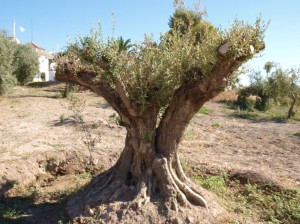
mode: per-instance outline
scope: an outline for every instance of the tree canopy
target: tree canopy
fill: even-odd
[[[14,59],[14,54],[16,47],[16,43],[15,43],[7,38],[7,36],[5,32],[1,32],[0,35],[0,86],[0,95],[3,94],[9,90],[12,86],[16,85],[17,81],[15,76],[11,75],[14,71],[13,63]]]
[[[273,62],[265,62],[264,68],[266,72],[265,78],[261,72],[262,71],[256,71],[251,74],[251,80],[250,85],[240,90],[237,104],[243,109],[248,110],[252,110],[253,105],[257,109],[263,111],[270,109],[272,105],[289,105],[290,107],[287,117],[290,118],[295,114],[294,109],[299,97],[300,93],[299,78],[300,80],[300,70],[296,68],[293,68],[285,70]],[[256,96],[257,98],[256,102],[252,103],[248,96]]]
[[[61,65],[63,65],[63,60],[72,62],[72,70],[77,71],[73,75],[73,81],[76,82],[76,77],[81,72],[95,73],[97,75],[89,80],[99,84],[107,84],[119,94],[131,102],[136,111],[141,111],[152,105],[156,105],[160,107],[166,106],[172,98],[174,91],[187,82],[196,82],[202,79],[206,79],[212,75],[212,71],[223,61],[231,62],[235,64],[231,69],[229,74],[243,62],[251,58],[264,47],[263,39],[266,26],[258,19],[254,26],[236,20],[230,29],[222,31],[214,27],[206,21],[200,19],[200,15],[192,11],[184,9],[179,9],[175,13],[173,18],[179,17],[179,19],[170,19],[170,32],[161,36],[161,42],[157,43],[150,37],[146,36],[143,42],[132,47],[130,52],[123,51],[119,51],[118,40],[111,38],[106,42],[99,38],[101,36],[97,29],[92,29],[91,36],[77,39],[76,43],[71,45],[72,50],[68,56],[59,59]],[[58,78],[62,80],[67,80],[72,81],[71,76],[67,77],[67,73],[63,72],[64,66],[58,66]],[[203,24],[200,29],[201,35],[200,41],[195,40],[200,37],[195,33],[194,27],[199,24]],[[174,26],[175,21],[183,21],[186,30],[183,32],[181,27]],[[226,51],[224,55],[219,46],[224,46]],[[200,68],[198,74],[194,74],[195,68]],[[183,22],[176,22],[179,24]]]
[[[2,31],[0,34],[0,95],[3,94],[17,84],[24,85],[31,81],[38,72],[39,67],[38,66],[38,57],[36,53],[32,49],[29,45],[17,44],[17,42],[13,40],[13,38],[8,37],[6,32]]]
[[[15,75],[20,85],[24,85],[32,81],[35,75],[36,76],[37,75],[39,71],[39,67],[38,56],[33,50],[30,44],[22,45],[18,45],[14,55],[14,60],[13,64],[15,68],[13,75]]]

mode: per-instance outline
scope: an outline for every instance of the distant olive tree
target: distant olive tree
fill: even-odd
[[[268,110],[272,105],[276,105],[289,106],[287,117],[288,119],[295,115],[295,107],[297,103],[299,97],[299,93],[300,88],[299,84],[300,70],[295,68],[284,70],[273,62],[267,62],[264,67],[266,72],[267,76],[264,77],[260,71],[256,71],[251,74],[250,85],[246,87],[241,89],[238,94],[237,104],[239,105],[241,109],[252,110],[253,106],[254,107],[259,110],[264,111]],[[257,97],[254,103],[249,97],[251,96]]]
[[[14,67],[15,68],[13,73],[16,78],[17,78],[18,82],[20,85],[24,85],[33,80],[34,76],[39,73],[39,67],[38,56],[36,52],[34,52],[29,44],[24,45],[20,44],[19,44],[16,49],[15,53],[14,54],[14,59],[13,63]]]
[[[1,31],[0,34],[0,95],[5,93],[17,84],[24,85],[31,81],[38,72],[39,67],[37,54],[33,51],[30,45],[26,45],[18,44],[14,39],[9,37],[5,31]]]
[[[290,78],[290,86],[288,89],[288,96],[290,100],[290,105],[287,116],[288,119],[294,116],[295,116],[296,113],[295,106],[300,104],[299,102],[300,94],[300,68],[293,68],[289,70]]]
[[[5,93],[10,89],[17,84],[17,80],[15,76],[13,75],[12,75],[15,69],[13,65],[14,59],[14,53],[17,47],[17,45],[13,40],[8,38],[6,32],[1,30],[0,35],[0,95],[4,94]]]
[[[236,103],[239,108],[243,110],[252,111],[255,109],[257,109],[261,111],[267,111],[270,107],[271,94],[270,89],[268,83],[263,77],[260,71],[255,71],[251,74],[250,81],[250,85],[243,88],[239,90],[238,95],[237,101]],[[255,99],[252,98],[255,97]]]

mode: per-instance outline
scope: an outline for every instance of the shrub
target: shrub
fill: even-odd
[[[15,85],[17,84],[17,82],[16,77],[12,75],[12,74],[14,70],[13,63],[14,57],[13,55],[17,44],[10,39],[8,39],[5,31],[1,31],[3,32],[0,32],[0,95],[4,94],[6,92],[10,89]]]
[[[0,95],[5,93],[17,84],[24,85],[31,81],[38,71],[38,58],[37,54],[33,51],[29,45],[17,44],[13,39],[8,37],[6,32],[2,31],[0,34]]]
[[[15,68],[13,74],[17,79],[20,85],[24,85],[33,80],[34,76],[38,73],[39,69],[38,56],[32,49],[30,45],[18,45],[16,50],[14,54],[14,61],[13,63]]]

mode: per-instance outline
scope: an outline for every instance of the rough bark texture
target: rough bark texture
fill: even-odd
[[[287,117],[288,119],[292,118],[295,114],[295,110],[294,108],[296,104],[298,96],[296,93],[290,93],[290,97],[292,100],[291,104],[289,108]]]

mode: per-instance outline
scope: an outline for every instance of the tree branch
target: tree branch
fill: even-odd
[[[116,87],[116,91],[117,91],[121,99],[128,111],[131,116],[137,116],[137,113],[132,106],[128,97],[120,80],[118,79],[116,79],[115,82]]]
[[[92,71],[77,71],[75,66],[68,62],[64,64],[60,64],[57,68],[56,77],[59,81],[69,82],[80,85],[96,93],[104,98],[120,116],[122,120],[125,124],[131,124],[129,119],[130,115],[124,106],[121,98],[117,91],[113,89],[109,83],[103,82],[95,77],[97,77],[96,72]]]
[[[194,81],[184,83],[179,89],[175,91],[173,98],[167,108],[157,129],[156,144],[157,149],[161,154],[166,155],[171,154],[173,150],[177,148],[186,127],[192,118],[198,111],[202,107],[204,103],[216,96],[219,92],[223,90],[226,85],[226,81],[229,75],[239,62],[239,60],[230,60],[224,61],[220,59],[213,68],[211,74],[206,78]],[[173,137],[166,137],[167,134]],[[165,148],[166,145],[172,148]],[[171,141],[171,143],[165,141]]]

